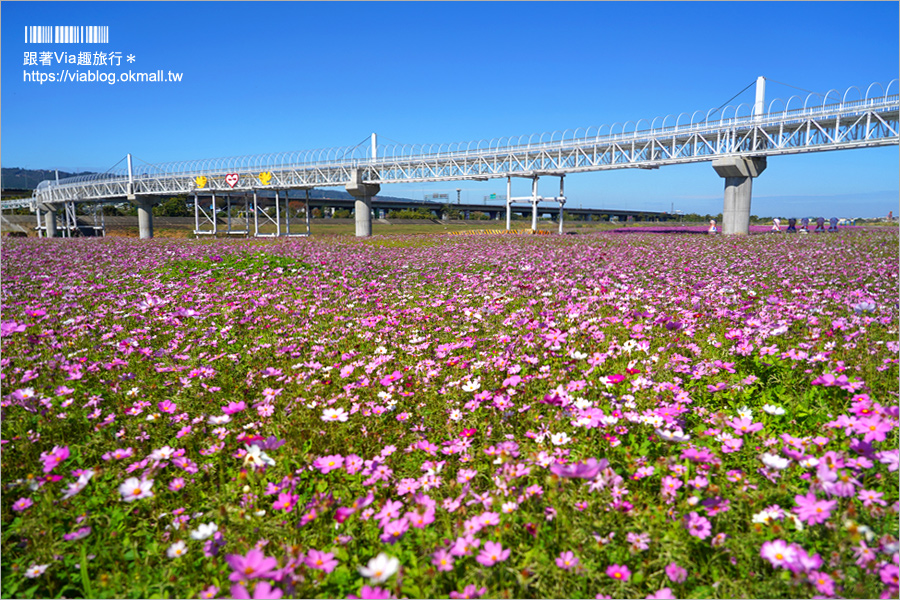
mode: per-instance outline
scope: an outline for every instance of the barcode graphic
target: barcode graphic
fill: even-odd
[[[26,26],[25,31],[25,43],[40,44],[56,43],[103,44],[109,43],[109,26]]]

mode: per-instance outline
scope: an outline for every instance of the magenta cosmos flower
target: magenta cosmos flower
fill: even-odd
[[[51,452],[41,454],[41,459],[44,463],[43,468],[43,473],[49,473],[63,461],[67,459],[70,454],[68,446],[59,447],[55,445]]]
[[[625,581],[629,580],[631,573],[628,567],[624,565],[618,565],[614,564],[609,566],[606,570],[606,574],[610,577],[616,580],[621,581]]]
[[[254,588],[252,595],[242,585],[236,584],[232,585],[231,590],[232,598],[239,599],[273,600],[277,600],[281,598],[283,594],[282,590],[273,587],[266,581],[259,581]]]
[[[572,478],[593,479],[608,465],[608,461],[605,459],[598,461],[594,458],[590,458],[585,461],[567,465],[556,463],[550,465],[551,472],[562,478]]]
[[[367,585],[363,585],[360,591],[360,596],[350,595],[349,594],[348,599],[357,600],[385,600],[394,598],[389,590],[378,587],[372,587]]]
[[[227,555],[226,560],[234,571],[229,578],[232,581],[237,581],[268,577],[270,576],[277,565],[277,559],[266,557],[262,551],[254,548],[249,551],[246,556],[243,556],[235,554]]]

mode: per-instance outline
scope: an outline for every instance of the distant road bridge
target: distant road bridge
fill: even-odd
[[[536,227],[539,202],[557,204],[561,216],[566,201],[562,179],[568,174],[626,168],[652,169],[675,164],[711,161],[716,172],[725,179],[723,233],[744,234],[748,233],[752,180],[764,171],[769,156],[894,145],[900,144],[900,98],[897,78],[885,86],[875,82],[863,90],[854,86],[846,90],[765,101],[765,78],[757,79],[755,103],[635,122],[457,144],[413,145],[379,145],[374,133],[369,144],[334,149],[133,166],[129,154],[127,170],[40,183],[28,205],[43,213],[48,233],[53,233],[57,208],[79,202],[131,201],[137,205],[141,237],[152,237],[152,204],[155,198],[180,194],[194,195],[196,211],[207,199],[249,192],[256,199],[260,190],[275,190],[276,203],[280,201],[279,190],[342,186],[355,197],[356,235],[371,235],[372,200],[383,184],[507,178],[507,227],[515,202],[532,205],[532,227]],[[552,197],[538,196],[538,179],[543,176],[560,177],[560,194]],[[511,177],[532,178],[532,195],[516,198],[511,195]],[[2,208],[12,208],[17,201],[7,201]]]

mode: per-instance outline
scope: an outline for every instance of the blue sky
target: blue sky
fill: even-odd
[[[107,170],[130,151],[139,161],[156,162],[354,145],[376,132],[382,142],[441,143],[533,133],[704,111],[722,104],[761,75],[767,77],[767,99],[802,93],[790,86],[820,93],[898,77],[898,2],[515,3],[2,2],[2,166],[7,167]],[[786,205],[799,213],[874,217],[898,210],[898,147],[772,157],[764,174],[754,181],[753,214],[786,214]],[[722,210],[723,182],[706,162],[645,171],[629,170],[567,176],[566,194],[573,205],[717,213]],[[117,51],[137,59],[118,67],[68,66],[70,70],[183,72],[181,83],[35,83],[23,81],[25,70],[60,71],[66,66],[24,67],[24,51]],[[23,32],[28,25],[108,25],[110,44],[26,45]],[[421,198],[424,193],[450,192],[461,186],[463,200],[478,201],[491,192],[506,193],[503,179],[482,183],[470,182],[383,187],[384,194]],[[559,189],[557,180],[545,179],[539,191],[547,196]],[[515,181],[514,196],[528,193],[529,181]],[[754,100],[752,87],[734,102]]]

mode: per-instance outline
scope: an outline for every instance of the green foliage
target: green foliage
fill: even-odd
[[[188,207],[188,202],[186,197],[182,196],[171,197],[154,206],[152,210],[154,215],[166,217],[185,217],[193,215],[193,209]]]
[[[429,209],[421,208],[411,209],[395,210],[389,211],[388,216],[389,219],[434,219],[435,215]]]

